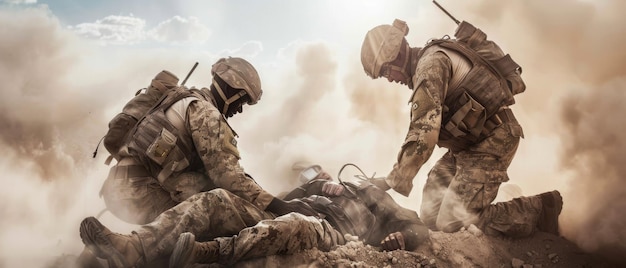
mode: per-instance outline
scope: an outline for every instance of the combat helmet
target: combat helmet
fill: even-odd
[[[408,34],[409,28],[405,21],[395,19],[392,25],[384,24],[376,27],[367,32],[361,48],[361,61],[367,75],[373,78],[377,78],[381,76],[381,68],[384,64],[392,61],[398,56],[404,36]]]
[[[248,104],[251,105],[255,104],[260,100],[262,93],[261,82],[258,74],[255,68],[247,61],[241,58],[236,57],[220,58],[212,67],[211,71],[212,75],[217,76],[220,78],[232,88],[243,89],[250,97]],[[225,100],[228,104],[236,100]],[[223,95],[221,88],[219,94]]]

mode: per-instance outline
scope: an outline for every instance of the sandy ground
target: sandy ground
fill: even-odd
[[[389,267],[516,267],[528,268],[551,267],[626,267],[626,261],[610,260],[601,255],[585,253],[579,249],[576,245],[565,239],[551,234],[539,232],[530,237],[522,239],[511,239],[486,236],[479,231],[471,231],[463,230],[456,233],[431,232],[430,242],[423,245],[413,252],[399,250],[387,252],[358,241],[349,242],[345,245],[339,246],[328,252],[323,252],[316,249],[306,250],[293,255],[278,255],[255,259],[236,264],[235,267]],[[48,268],[73,267],[74,255],[63,255],[46,267]],[[221,265],[196,265],[197,268],[204,267],[222,267]],[[162,267],[167,267],[166,261]]]

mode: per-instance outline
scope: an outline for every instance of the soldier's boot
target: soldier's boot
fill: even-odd
[[[208,264],[217,262],[219,259],[219,245],[217,241],[199,242],[195,242],[195,236],[191,233],[187,232],[181,234],[175,246],[170,258],[169,268],[183,268],[190,267],[196,263]]]
[[[560,214],[562,209],[563,201],[561,196],[559,192],[555,190],[555,191],[548,192],[540,194],[539,196],[542,202],[542,210],[537,224],[537,228],[541,231],[553,234],[559,236],[558,223],[558,218]]]
[[[137,267],[142,267],[145,263],[145,259],[139,238],[136,234],[124,235],[114,233],[104,226],[94,217],[88,217],[81,222],[80,229],[80,236],[84,244],[98,257],[107,260],[110,267],[118,268]]]

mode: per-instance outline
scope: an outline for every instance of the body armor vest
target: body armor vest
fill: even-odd
[[[489,121],[493,121],[501,109],[515,103],[514,96],[515,91],[507,80],[504,75],[516,72],[519,67],[507,54],[496,61],[486,60],[467,44],[455,40],[445,39],[432,40],[424,49],[423,53],[443,52],[451,59],[453,72],[447,93],[444,101],[444,109],[442,117],[442,126],[439,139],[439,145],[448,148],[463,148],[482,140],[501,122],[494,124]]]
[[[170,176],[176,176],[188,168],[194,170],[202,168],[202,163],[198,156],[190,133],[185,129],[178,129],[166,118],[165,111],[178,101],[184,98],[193,97],[200,99],[206,99],[200,94],[192,90],[188,90],[183,87],[178,87],[173,89],[162,97],[159,101],[135,126],[130,133],[128,143],[129,153],[143,165],[147,168],[151,175],[163,184]]]

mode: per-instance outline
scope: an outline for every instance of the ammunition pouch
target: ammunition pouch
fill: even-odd
[[[469,134],[477,138],[482,133],[486,118],[486,108],[478,102],[466,92],[465,92],[459,97],[460,107],[450,118],[443,127],[455,137],[461,137]]]

